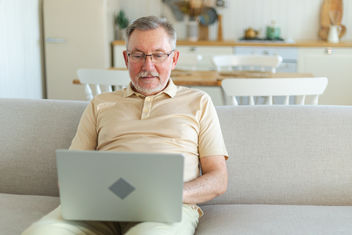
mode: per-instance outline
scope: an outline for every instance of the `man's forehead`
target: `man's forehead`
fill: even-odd
[[[170,39],[168,35],[164,29],[162,28],[156,28],[158,29],[146,30],[144,31],[135,29],[130,36],[128,43],[128,50],[131,51],[143,51],[147,50],[152,51],[167,51],[171,50]]]
[[[144,50],[137,47],[136,47],[130,51],[135,52],[143,52],[144,54]],[[165,49],[161,48],[157,48],[150,51],[154,52],[165,52]]]

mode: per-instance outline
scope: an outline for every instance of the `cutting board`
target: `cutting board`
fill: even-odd
[[[340,38],[344,35],[346,31],[346,26],[342,25],[341,24],[343,13],[343,0],[324,0],[321,7],[320,18],[320,26],[319,35],[322,40],[327,40],[330,26],[332,24],[331,20],[331,16],[335,22],[336,25],[341,25],[341,33],[340,31],[339,38]]]

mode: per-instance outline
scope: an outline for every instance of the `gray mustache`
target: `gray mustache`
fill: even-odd
[[[138,74],[138,78],[143,77],[151,76],[158,77],[159,77],[159,73],[157,72],[141,72]]]

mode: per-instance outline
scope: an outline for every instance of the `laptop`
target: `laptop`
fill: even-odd
[[[184,158],[182,154],[160,153],[146,153],[124,152],[102,151],[90,151],[68,150],[58,149],[56,153],[58,176],[60,191],[60,198],[63,218],[70,220],[118,221],[144,221],[167,222],[177,222],[181,221],[182,213],[182,199]]]

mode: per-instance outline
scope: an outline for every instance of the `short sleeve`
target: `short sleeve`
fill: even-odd
[[[97,144],[97,130],[96,125],[97,125],[95,112],[94,105],[93,101],[88,104],[82,115],[78,126],[77,131],[73,139],[71,144],[70,149],[79,150],[96,150]]]
[[[209,96],[205,95],[201,102],[200,128],[199,139],[199,151],[200,157],[219,155],[224,155],[227,160],[228,155],[224,141],[219,121],[216,110]]]

